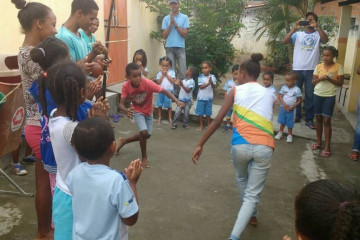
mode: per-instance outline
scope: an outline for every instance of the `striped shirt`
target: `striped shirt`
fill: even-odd
[[[256,82],[250,82],[235,87],[234,90],[233,122],[234,128],[232,141],[232,145],[244,144],[265,145],[274,148],[274,137],[272,121],[271,121],[273,113],[273,104],[276,97],[273,93]]]

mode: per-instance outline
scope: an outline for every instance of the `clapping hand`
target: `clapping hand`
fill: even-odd
[[[93,50],[92,50],[95,55],[104,54],[106,55],[108,53],[108,49],[103,45],[102,44],[100,41],[96,41],[93,45]]]
[[[130,183],[136,184],[138,181],[142,172],[141,162],[140,159],[135,159],[137,160],[132,161],[127,168],[125,168],[124,172],[126,176]]]
[[[102,97],[100,97],[93,105],[91,109],[88,109],[87,113],[88,117],[88,118],[99,117],[105,117],[106,115],[106,113],[109,109],[110,108],[107,100]]]

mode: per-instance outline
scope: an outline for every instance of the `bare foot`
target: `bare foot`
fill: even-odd
[[[203,131],[203,127],[199,127],[198,126],[197,131]]]
[[[149,168],[150,166],[148,164],[147,158],[142,158],[142,160],[141,167],[144,168]]]
[[[116,151],[116,155],[118,155],[120,150],[125,144],[125,143],[124,139],[120,138],[118,140],[118,145]]]
[[[35,238],[35,240],[54,240],[54,230],[52,229],[46,234],[44,235],[46,236],[40,236],[42,235],[38,232]]]
[[[158,119],[156,123],[158,125],[162,124],[161,123],[161,119]]]

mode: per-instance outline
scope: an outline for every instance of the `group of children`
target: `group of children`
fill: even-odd
[[[168,110],[169,123],[172,129],[176,129],[180,114],[184,110],[183,127],[190,130],[188,123],[190,109],[192,105],[193,91],[198,84],[197,102],[195,110],[195,115],[199,116],[199,120],[200,126],[196,129],[201,132],[204,127],[204,115],[206,118],[206,126],[209,127],[212,110],[213,91],[216,85],[216,80],[215,76],[211,74],[212,68],[212,64],[208,61],[204,61],[201,65],[202,74],[199,75],[197,68],[193,66],[188,68],[186,72],[186,79],[180,80],[176,79],[175,72],[172,68],[172,62],[168,57],[164,57],[159,60],[160,70],[156,76],[156,83],[168,91],[174,93],[174,85],[180,86],[180,92],[178,98],[181,102],[185,103],[185,107],[177,107],[175,111],[175,115],[172,119],[172,113],[171,100],[165,94],[159,93],[156,104],[158,108],[158,115],[157,124],[161,124],[162,114],[162,107]],[[317,122],[317,142],[310,147],[314,150],[321,149],[323,127],[324,125],[325,139],[325,146],[320,156],[327,157],[331,155],[330,147],[331,133],[331,117],[333,113],[335,102],[336,88],[343,84],[343,67],[334,61],[338,54],[337,50],[333,46],[324,47],[323,54],[323,62],[315,68],[313,84],[315,85],[314,96],[315,115]],[[293,139],[294,116],[296,107],[302,103],[302,91],[296,84],[298,77],[297,71],[290,71],[285,76],[285,83],[278,92],[273,85],[274,73],[270,71],[263,72],[263,86],[267,88],[275,94],[280,103],[280,109],[277,122],[280,124],[280,128],[274,139],[280,140],[283,137],[285,126],[288,128],[286,142],[291,143]],[[224,88],[225,97],[230,90],[237,85],[237,77],[239,65],[234,65],[232,69],[232,78],[226,81]],[[232,110],[231,108],[225,118],[224,132],[231,131],[231,120]],[[141,54],[135,53],[134,58],[134,62],[139,62],[135,58],[140,54],[142,59],[146,59],[146,53],[142,50]],[[147,76],[148,70],[141,67],[142,76]]]
[[[112,127],[106,118],[106,113],[109,107],[107,101],[100,97],[94,104],[91,100],[99,89],[97,81],[89,82],[85,72],[75,63],[71,62],[68,48],[62,41],[55,37],[48,37],[37,46],[30,51],[30,58],[42,68],[43,73],[30,87],[29,91],[37,102],[43,116],[42,125],[41,151],[44,168],[49,172],[51,191],[53,195],[52,211],[52,218],[55,230],[54,239],[98,239],[106,236],[107,239],[127,239],[127,230],[126,225],[132,225],[136,223],[138,211],[136,184],[141,174],[141,160],[135,160],[121,173],[109,168],[109,162],[116,150],[116,143]],[[99,219],[96,229],[93,226],[93,219]],[[99,202],[102,202],[102,211],[97,212]]]
[[[69,62],[69,57],[67,48],[61,41],[53,37],[49,37],[36,48],[32,49],[31,55],[34,61],[38,62],[43,69],[44,73],[35,84],[34,97],[39,100],[43,115],[46,116],[54,157],[56,161],[56,174],[53,205],[53,219],[55,226],[55,239],[79,239],[87,239],[107,236],[112,239],[126,239],[127,234],[126,225],[131,226],[136,222],[139,210],[136,184],[140,176],[142,168],[149,167],[146,152],[146,140],[152,135],[152,96],[154,92],[159,93],[158,103],[171,110],[171,105],[164,105],[172,100],[178,104],[171,127],[176,128],[181,109],[185,109],[185,119],[183,127],[188,130],[188,112],[192,103],[192,93],[195,87],[198,71],[196,67],[189,67],[186,73],[186,79],[179,81],[175,79],[175,72],[171,68],[171,61],[165,57],[160,59],[161,70],[157,76],[157,83],[142,77],[147,74],[146,61],[146,55],[141,51],[135,54],[133,63],[128,64],[126,68],[126,76],[128,80],[123,86],[120,107],[129,117],[133,118],[139,129],[139,133],[127,139],[119,139],[117,150],[113,129],[104,116],[108,107],[106,101],[101,98],[94,104],[85,100],[93,98],[94,93],[88,95],[89,84],[83,71],[74,63]],[[293,110],[301,101],[301,91],[295,85],[297,75],[294,71],[285,75],[286,83],[281,89],[279,98],[281,105],[278,122],[282,124],[276,138],[281,138],[285,124],[289,128],[288,143],[293,123]],[[195,111],[198,115],[207,117],[207,127],[210,122],[213,92],[216,82],[215,76],[210,73],[213,65],[205,60],[202,64],[202,74],[198,76],[199,91],[197,96],[198,104]],[[111,157],[127,143],[139,140],[142,153],[142,160],[134,160],[125,170],[125,174],[120,173],[108,167]],[[227,81],[224,88],[227,92],[238,84],[237,79],[239,64],[232,67],[232,79]],[[276,94],[273,85],[273,72],[264,72],[263,77],[263,86]],[[174,83],[182,87],[177,99],[171,92],[171,87]],[[314,75],[314,81],[318,81],[316,75],[325,80],[320,65]],[[231,110],[227,115],[226,132],[230,129]],[[102,219],[95,229],[90,219]],[[104,203],[102,212],[96,211],[99,202]],[[125,107],[125,99],[131,100],[130,107]],[[204,120],[200,117],[200,126],[198,130],[202,130]],[[44,161],[45,166],[50,164]],[[46,60],[51,57],[51,61]]]

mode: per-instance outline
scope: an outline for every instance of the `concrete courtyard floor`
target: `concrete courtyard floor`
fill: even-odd
[[[138,192],[140,200],[140,215],[138,223],[130,229],[130,239],[158,239],[186,240],[205,239],[226,239],[231,231],[241,203],[234,177],[234,172],[230,157],[230,149],[231,133],[224,133],[219,129],[208,142],[205,146],[203,154],[197,167],[192,164],[191,155],[195,146],[203,133],[196,131],[197,123],[192,122],[190,131],[180,128],[173,130],[165,124],[154,126],[154,133],[148,144],[148,153],[150,168],[144,170],[138,184]],[[287,144],[284,139],[277,141],[272,164],[259,206],[258,219],[259,223],[257,227],[248,226],[243,235],[243,239],[258,239],[279,240],[285,233],[294,236],[294,223],[293,203],[296,192],[308,182],[323,178],[333,179],[356,186],[360,186],[360,162],[354,162],[347,159],[347,155],[351,149],[351,141],[352,129],[348,123],[341,118],[340,112],[336,111],[333,123],[335,129],[341,129],[340,133],[334,134],[334,141],[332,145],[333,156],[326,159],[319,157],[319,152],[310,150],[311,140],[295,136],[293,144]],[[0,194],[0,240],[19,239],[33,239],[36,231],[36,215],[34,207],[34,198]],[[124,146],[119,155],[112,158],[111,167],[122,171],[131,161],[141,156],[138,142]],[[5,168],[6,172],[28,192],[34,192],[34,165],[26,165],[29,175],[21,177],[15,176],[10,173],[10,168]],[[122,118],[119,123],[114,123],[116,135],[126,137],[136,133],[137,129],[127,118]],[[2,189],[12,189],[11,185],[1,176],[0,185]],[[296,124],[295,128],[300,128],[300,124]]]
[[[162,125],[154,126],[153,136],[148,142],[148,155],[150,168],[144,170],[138,184],[140,215],[137,224],[129,229],[129,238],[139,240],[190,240],[227,239],[231,231],[241,204],[234,176],[234,171],[230,157],[231,133],[225,133],[218,129],[206,144],[201,158],[197,166],[193,165],[191,158],[192,152],[204,132],[195,131],[199,123],[192,121],[190,130],[186,130],[181,127],[172,131],[164,120]],[[306,183],[319,179],[333,179],[360,188],[360,162],[354,162],[346,158],[352,147],[353,129],[338,109],[334,110],[333,124],[332,157],[322,158],[319,151],[311,151],[310,146],[314,141],[315,131],[305,127],[304,122],[295,124],[294,131],[295,136],[293,144],[288,144],[285,139],[277,140],[269,175],[258,206],[258,219],[259,223],[257,227],[248,226],[241,239],[256,239],[279,240],[286,234],[295,237],[293,205],[295,195]],[[0,240],[21,239],[34,239],[37,226],[34,198],[0,194]],[[111,167],[122,171],[132,160],[141,157],[139,143],[131,143],[122,148],[119,155],[112,158]],[[25,165],[29,175],[20,177],[10,173],[10,168],[4,168],[6,172],[28,192],[35,192],[34,179],[34,165]],[[138,128],[126,118],[121,118],[119,122],[113,124],[117,137],[127,137],[136,133]],[[0,189],[13,190],[13,186],[0,175]],[[274,115],[274,131],[279,130],[276,121],[277,117]],[[217,104],[221,104],[220,96]]]

